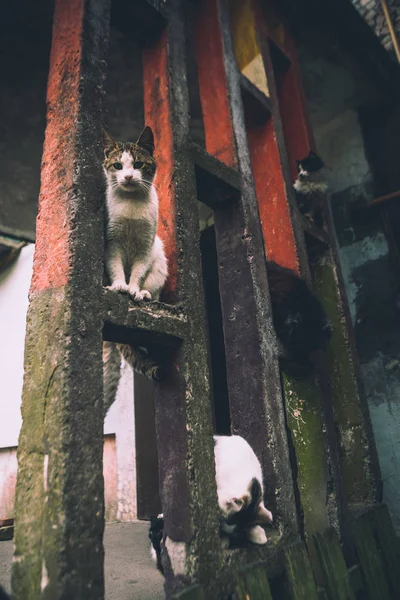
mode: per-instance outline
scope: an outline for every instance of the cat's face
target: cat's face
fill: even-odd
[[[219,498],[219,506],[223,517],[226,521],[228,525],[236,525],[244,527],[248,527],[258,525],[264,525],[273,521],[272,513],[264,506],[262,498],[262,491],[260,482],[254,477],[251,482],[247,493],[239,498],[231,498],[227,499]]]
[[[306,158],[296,161],[297,167],[299,173],[300,179],[302,176],[306,177],[313,173],[319,172],[324,166],[324,164],[320,157],[314,152],[310,151],[309,155]]]
[[[152,131],[150,127],[145,127],[136,143],[127,143],[115,142],[106,131],[103,135],[104,153],[105,157],[103,165],[108,184],[113,191],[132,192],[137,192],[141,190],[145,192],[149,192],[156,172],[156,162],[153,156],[154,148],[154,139]]]

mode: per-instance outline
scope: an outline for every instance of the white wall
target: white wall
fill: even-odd
[[[0,518],[12,518],[16,470],[16,450],[21,423],[21,415],[20,410],[24,368],[24,346],[29,287],[32,273],[34,245],[30,244],[23,248],[17,260],[0,275],[0,465]],[[133,389],[133,369],[128,365],[123,363],[116,401],[110,410],[105,421],[104,434],[115,434],[115,453],[106,452],[103,468],[107,497],[117,509],[109,511],[117,520],[128,521],[137,518],[136,485],[136,466]],[[117,473],[117,485],[114,491],[115,460]]]
[[[28,294],[32,271],[34,244],[29,244],[23,248],[16,262],[0,274],[0,404],[0,448],[17,446],[21,421],[20,406],[23,380],[24,358],[24,345],[26,321],[26,314],[28,306]]]

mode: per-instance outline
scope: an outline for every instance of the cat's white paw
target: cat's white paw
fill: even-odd
[[[267,543],[267,538],[266,534],[264,530],[261,526],[257,525],[247,530],[247,536],[248,540],[255,544],[263,545]]]
[[[129,290],[128,285],[124,282],[120,280],[115,280],[111,285],[106,287],[106,289],[113,291],[123,292],[125,293],[129,292]]]
[[[128,290],[132,300],[135,302],[140,302],[143,300],[143,296],[141,291],[140,290],[137,286],[129,286],[129,288]]]
[[[151,293],[147,290],[141,290],[142,299],[146,301],[151,301],[152,299]]]

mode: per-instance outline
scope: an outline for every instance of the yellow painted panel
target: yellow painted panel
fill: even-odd
[[[267,95],[269,94],[267,81],[259,46],[257,40],[253,13],[251,7],[251,0],[230,0],[229,4],[231,27],[234,45],[234,50],[239,70],[256,86]]]

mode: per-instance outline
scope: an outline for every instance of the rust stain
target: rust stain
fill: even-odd
[[[53,26],[53,32],[47,98],[47,124],[42,162],[36,244],[31,292],[39,291],[44,289],[62,287],[67,283],[69,275],[69,202],[73,180],[75,138],[79,108],[79,83],[82,46],[83,0],[70,0],[66,2],[56,2]]]
[[[218,4],[216,0],[204,0],[199,6],[195,22],[195,42],[199,89],[203,118],[206,146],[207,151],[232,168],[237,166],[234,138],[228,99],[226,78],[223,57],[223,44],[219,25],[218,12]]]
[[[281,165],[272,118],[266,124],[248,131],[248,140],[260,217],[266,252],[269,259],[274,261],[281,265],[298,271],[298,261],[294,236]]]
[[[166,31],[153,46],[143,51],[143,74],[145,122],[152,127],[155,138],[155,156],[157,163],[157,173],[155,182],[159,197],[159,234],[163,241],[169,264],[169,276],[163,292],[163,299],[170,302],[177,299],[178,262],[177,257],[176,233],[175,196],[175,185],[173,179],[174,166],[173,147],[173,137],[169,99],[168,54]]]

